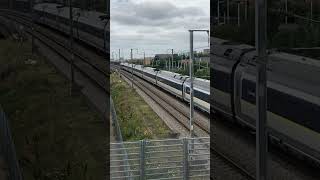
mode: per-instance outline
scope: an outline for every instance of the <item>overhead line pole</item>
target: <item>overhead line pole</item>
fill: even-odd
[[[193,82],[194,78],[193,77],[193,69],[194,71],[193,63],[194,59],[193,44],[193,34],[195,31],[202,32],[207,32],[209,37],[209,30],[189,30],[190,36],[190,50],[189,65],[190,83],[190,118],[189,122],[190,132],[190,136],[192,139],[194,132],[193,134],[194,129],[193,127],[194,111],[194,106],[193,97],[194,97]]]
[[[220,0],[217,0],[217,12],[218,26],[220,23]]]
[[[248,0],[245,0],[245,21],[249,20],[248,19]]]
[[[238,28],[240,25],[240,1],[238,1],[237,4],[238,18]]]
[[[230,19],[230,15],[229,6],[230,5],[229,0],[227,0],[227,22],[229,25],[230,21],[229,23]]]
[[[132,50],[134,49],[131,49],[131,57],[132,71],[132,89],[133,87],[133,55]]]
[[[171,71],[170,62],[170,58],[168,58],[168,71]]]
[[[193,61],[194,57],[193,48],[193,32],[194,31],[190,30],[190,57],[189,66],[190,82],[190,119],[189,123],[190,131],[190,136],[192,139],[193,135],[193,124],[194,112],[193,95]]]
[[[72,92],[74,89],[74,60],[73,43],[73,15],[72,0],[69,0],[69,7],[70,29],[70,54],[71,52],[70,63],[71,80],[70,89],[70,93],[72,96]]]
[[[144,52],[144,56],[143,65],[145,65],[145,50]]]
[[[173,54],[173,48],[172,50],[172,62],[171,60],[172,66],[171,65],[172,68],[173,70],[173,63],[174,59]]]
[[[34,3],[33,1],[35,0],[30,0],[31,16],[31,36],[32,34],[31,43],[31,50],[33,56],[34,54],[34,11],[33,9]]]
[[[285,0],[285,9],[286,13],[285,18],[285,24],[288,24],[288,14],[287,16],[288,12],[288,0]]]
[[[310,14],[310,18],[312,21],[313,17],[313,0],[310,0],[310,12],[311,10]],[[312,26],[312,22],[311,20],[311,24]]]
[[[267,92],[266,94],[267,88],[267,72],[266,68],[267,64],[267,55],[266,51],[267,33],[266,34],[267,26],[267,0],[256,0],[256,4],[255,11],[256,9],[255,24],[256,25],[255,32],[255,40],[257,56],[256,81],[256,103],[257,107],[256,136],[256,176],[258,180],[267,180],[267,160],[268,144],[267,123],[266,125],[267,119]]]

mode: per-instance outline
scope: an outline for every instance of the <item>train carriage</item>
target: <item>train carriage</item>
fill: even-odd
[[[318,120],[320,113],[320,81],[318,77],[320,74],[320,61],[318,60],[281,52],[274,51],[269,53],[267,68],[267,117],[268,129],[272,138],[285,145],[290,149],[314,160],[320,163],[320,124]],[[217,48],[213,47],[211,73],[213,81],[211,85],[212,99],[212,108],[217,112],[230,116],[237,121],[254,129],[256,124],[256,67],[257,63],[254,48],[246,45],[228,45],[224,42]],[[238,56],[230,56],[231,52],[239,51]]]
[[[230,118],[234,117],[234,104],[233,100],[234,96],[233,89],[234,84],[233,81],[234,71],[243,55],[254,51],[254,47],[242,44],[238,44],[227,41],[219,40],[218,38],[218,43],[211,43],[213,44],[211,48],[212,53],[211,54],[212,60],[210,73],[212,81],[211,88],[211,94],[212,92],[211,101],[211,106],[212,106],[211,110],[215,109],[222,113]]]
[[[170,93],[175,96],[180,98],[185,101],[189,102],[190,96],[190,84],[187,76],[183,76],[183,75],[167,71],[159,70],[149,67],[144,67],[140,65],[136,65],[125,63],[121,63],[121,68],[137,76],[142,78],[159,87]],[[194,83],[194,100],[195,106],[204,111],[208,113],[210,112],[209,98],[210,94],[210,81],[205,79],[195,78]],[[133,71],[131,70],[133,65]]]
[[[105,51],[106,43],[108,42],[107,38],[108,20],[101,18],[106,16],[106,14],[94,11],[88,11],[82,10],[78,8],[73,8],[73,26],[74,24],[73,32],[74,38],[84,42],[100,50]],[[69,7],[65,7],[60,4],[52,3],[39,3],[33,7],[35,15],[35,21],[40,24],[44,25],[68,35],[69,35],[70,31],[70,16]]]
[[[157,85],[168,91],[172,94],[180,98],[183,98],[183,92],[182,94],[183,88],[183,84],[185,80],[185,78],[175,78],[177,75],[177,77],[181,77],[180,74],[175,73],[167,71],[160,71],[157,76]]]
[[[157,75],[159,72],[157,69],[149,67],[145,67],[144,70],[144,74],[143,78],[148,81],[152,83],[152,84],[156,84],[157,82]]]

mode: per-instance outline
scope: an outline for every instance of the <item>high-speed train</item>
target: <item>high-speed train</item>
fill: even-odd
[[[183,76],[179,74],[167,71],[158,70],[154,68],[149,67],[145,67],[141,65],[138,65],[126,63],[121,63],[121,68],[131,73],[133,68],[133,74],[161,88],[177,97],[178,97],[189,103],[190,98],[190,78],[187,76]],[[194,78],[194,102],[195,106],[204,111],[208,113],[210,112],[210,106],[209,102],[210,96],[210,81],[208,80],[198,78]]]
[[[320,60],[318,60],[276,51],[268,52],[267,75],[267,120],[268,130],[272,139],[281,144],[293,150],[320,163]],[[239,44],[216,38],[211,38],[211,64],[210,68],[211,78],[211,111],[222,114],[247,126],[254,129],[256,122],[256,67],[257,63],[256,58],[255,47],[243,44]]]
[[[109,42],[108,37],[109,32],[108,28],[110,24],[106,14],[94,11],[90,11],[82,10],[78,8],[73,8],[72,13],[73,11],[73,37],[90,45],[100,50],[105,51],[106,49],[106,44]],[[35,22],[47,26],[63,33],[69,35],[70,31],[69,7],[65,6],[64,8],[61,4],[51,3],[38,3],[33,8],[35,15]]]

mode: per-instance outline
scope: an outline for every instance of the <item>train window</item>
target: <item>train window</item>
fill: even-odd
[[[256,86],[255,82],[247,80],[248,79],[243,79],[242,82],[242,96],[241,94],[242,99],[253,104],[257,103],[256,102],[255,89],[256,89],[255,85]]]
[[[211,96],[200,91],[195,90],[194,94],[196,98],[198,98],[206,102],[208,102],[210,98],[208,97]]]
[[[233,50],[231,49],[227,49],[224,54],[224,56],[229,56]]]
[[[214,69],[212,69],[210,73],[212,73],[211,76],[213,87],[222,91],[227,92],[231,92],[230,88],[230,83],[225,83],[231,81],[230,75],[231,77],[231,75],[225,72]]]
[[[163,82],[163,83],[172,87],[178,90],[182,90],[182,85],[180,84],[178,84],[169,80],[159,77],[158,76],[159,81]]]
[[[278,90],[273,88],[268,87],[267,92],[267,109],[271,112],[292,121],[303,126],[318,132],[320,132],[320,123],[315,119],[320,111],[320,106],[307,101],[301,98]],[[242,99],[252,104],[256,104],[255,87],[255,83],[246,79],[242,79]]]

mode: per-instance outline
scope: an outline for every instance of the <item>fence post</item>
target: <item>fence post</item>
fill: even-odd
[[[188,162],[188,140],[187,138],[183,138],[183,155],[184,153],[183,162],[183,180],[187,180],[189,179]]]
[[[145,179],[144,177],[145,173],[144,169],[145,171],[145,140],[141,140],[140,143],[140,180],[144,180]]]

